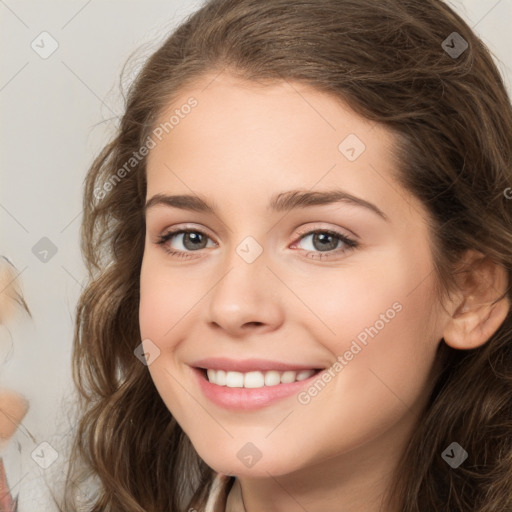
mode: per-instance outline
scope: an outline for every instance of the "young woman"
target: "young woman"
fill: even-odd
[[[65,510],[79,510],[75,497],[92,476],[98,488],[85,511],[338,511],[351,512],[512,511],[512,108],[504,84],[488,50],[459,16],[439,0],[211,0],[184,22],[149,59],[131,88],[117,136],[105,147],[88,173],[85,190],[82,248],[92,278],[78,305],[73,374],[84,403],[69,469]]]

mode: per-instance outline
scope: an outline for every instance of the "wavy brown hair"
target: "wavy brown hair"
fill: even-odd
[[[145,236],[146,157],[140,161],[119,181],[115,175],[143,145],[159,117],[178,94],[207,73],[228,72],[248,81],[273,84],[284,80],[306,84],[345,102],[357,113],[388,128],[397,138],[393,153],[398,181],[428,208],[435,276],[441,300],[457,288],[454,277],[465,252],[473,248],[505,268],[510,285],[512,269],[512,203],[505,192],[512,184],[512,107],[504,83],[489,51],[461,17],[440,0],[211,0],[187,18],[148,59],[129,90],[117,134],[95,160],[86,176],[81,246],[90,278],[77,307],[72,373],[80,395],[81,413],[71,456],[62,510],[79,510],[74,495],[88,477],[93,477],[99,487],[86,510],[97,512],[185,511],[190,505],[200,509],[210,488],[213,471],[200,458],[158,394],[147,369],[134,355],[134,349],[141,343],[138,318],[140,272]],[[503,512],[512,510],[512,319],[511,312],[486,344],[471,350],[454,350],[441,340],[436,360],[440,369],[431,395],[396,472],[395,484],[389,491],[405,512]],[[455,440],[470,454],[467,461],[453,470],[440,455]],[[455,58],[441,44],[455,31],[469,44],[466,50]],[[506,298],[512,301],[512,290],[507,287]]]

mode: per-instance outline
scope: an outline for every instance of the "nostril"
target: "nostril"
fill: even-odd
[[[248,322],[244,325],[248,326],[252,326],[251,325],[255,326],[259,326],[264,324],[261,322]]]

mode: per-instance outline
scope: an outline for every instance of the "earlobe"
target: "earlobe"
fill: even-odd
[[[476,348],[486,343],[503,323],[510,311],[510,302],[506,294],[508,283],[508,276],[506,270],[503,266],[493,262],[488,258],[484,258],[473,252],[469,270],[465,273],[466,277],[465,282],[460,284],[463,299],[450,318],[444,328],[443,337],[446,343],[453,348],[463,350]]]

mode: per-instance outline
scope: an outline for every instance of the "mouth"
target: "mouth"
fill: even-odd
[[[309,364],[255,358],[239,360],[223,357],[210,357],[194,361],[190,366],[200,390],[205,397],[214,404],[226,409],[239,410],[254,410],[269,406],[278,401],[293,397],[309,386],[313,385],[313,380],[320,378],[316,376],[327,369]]]
[[[233,360],[228,358],[209,358],[194,362],[191,368],[202,394],[213,404],[229,410],[244,411],[257,410],[297,395],[307,387],[312,385],[318,374],[327,368],[317,368],[299,364],[292,364],[260,359]]]
[[[275,370],[262,371],[258,370],[243,372],[229,370],[208,368],[197,368],[208,382],[215,385],[230,388],[248,388],[253,389],[271,387],[275,387],[284,384],[289,384],[302,381],[310,378],[324,369],[317,368],[279,371]]]

